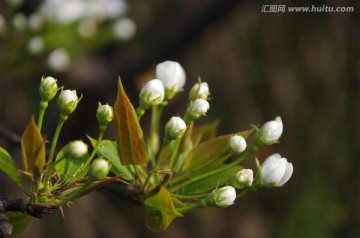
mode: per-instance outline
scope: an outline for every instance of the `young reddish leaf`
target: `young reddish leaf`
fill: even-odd
[[[155,231],[163,231],[169,226],[173,219],[183,216],[175,209],[174,203],[173,205],[173,200],[169,192],[163,186],[159,186],[154,189],[149,197],[145,201],[146,208],[145,213],[146,211],[145,217],[147,226],[150,230]],[[180,208],[181,206],[179,200],[177,203]]]
[[[136,113],[131,103],[124,90],[120,79],[119,78],[118,92],[116,102],[114,108],[115,115],[116,133],[116,137],[118,152],[122,165],[145,165],[147,160],[147,155],[145,142],[143,137],[143,133],[138,121]]]
[[[33,116],[23,134],[21,140],[21,150],[23,167],[25,171],[35,175],[37,178],[40,174],[43,170],[45,162],[45,147],[44,140],[38,129],[36,125]]]
[[[232,135],[242,135],[245,139],[252,133],[254,129],[251,129],[246,131],[236,133],[217,137],[200,144],[193,148],[189,153],[185,161],[185,168],[188,170],[194,170],[198,167],[208,163],[211,159],[212,160],[222,153],[228,146],[229,141]],[[214,166],[216,163],[216,161],[212,161],[211,165]],[[218,159],[227,159],[223,157]],[[220,163],[224,161],[218,161]]]
[[[17,169],[17,168],[12,158],[7,152],[6,150],[1,147],[0,148],[0,170],[1,170],[7,174],[16,184],[20,184],[21,180],[21,176]]]
[[[214,138],[220,122],[217,120],[215,121],[206,125],[194,127],[191,136],[194,143],[195,144],[203,143],[204,142]]]

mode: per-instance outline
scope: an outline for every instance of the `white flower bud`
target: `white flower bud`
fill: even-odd
[[[42,101],[47,102],[48,102],[54,98],[57,92],[58,88],[58,86],[55,79],[52,77],[45,77],[47,78],[42,77],[41,80],[39,90],[40,96]]]
[[[197,99],[205,99],[205,100],[209,97],[210,93],[208,85],[206,82],[202,82],[200,83],[196,83],[191,89],[189,94],[189,98],[192,102],[193,101]]]
[[[89,170],[89,176],[94,179],[99,180],[105,178],[108,174],[110,170],[110,166],[108,162],[105,160],[101,158],[97,158],[99,159],[95,159],[92,163]]]
[[[236,198],[236,192],[233,186],[225,186],[220,188],[219,188],[212,191],[209,195],[206,200],[207,201],[207,205],[212,206],[221,207],[225,207],[229,206],[233,204]]]
[[[234,177],[233,184],[236,188],[240,189],[249,186],[249,188],[252,184],[253,180],[253,171],[250,169],[241,169],[240,171],[236,173]]]
[[[184,121],[179,117],[173,117],[166,123],[165,128],[165,138],[169,140],[175,140],[180,138],[184,133],[186,129],[186,125]]]
[[[158,79],[153,79],[146,83],[141,90],[139,95],[140,101],[140,105],[141,107],[146,109],[150,107],[151,106],[160,104],[164,99],[165,91],[164,93],[164,88],[162,82]]]
[[[289,163],[286,158],[282,158],[280,155],[276,153],[269,156],[263,163],[261,167],[262,179],[263,183],[270,186],[277,186],[277,187],[281,186],[287,182],[291,177],[293,172],[293,167],[292,163]]]
[[[158,64],[156,68],[156,78],[157,78],[162,81],[165,90],[165,94],[167,99],[171,99],[178,91],[180,91],[185,84],[186,78],[185,72],[181,65],[177,62],[171,61],[165,61],[163,62]]]
[[[75,90],[65,90],[61,92],[58,99],[58,106],[60,110],[61,113],[67,116],[68,115],[72,113],[76,108],[79,101]]]
[[[235,135],[231,137],[229,143],[230,152],[233,154],[239,154],[243,152],[246,148],[247,144],[245,139],[241,136],[237,135]]]
[[[105,105],[101,105],[99,102],[99,104],[96,115],[98,121],[100,125],[106,125],[112,121],[114,117],[114,115],[113,108],[107,104]]]
[[[192,120],[194,120],[202,116],[206,115],[206,114],[210,107],[209,103],[204,99],[196,99],[195,101],[191,103],[186,112],[186,116],[190,118]]]
[[[73,157],[74,158],[80,158],[88,154],[88,145],[84,143],[84,142],[80,140],[75,140],[77,141],[70,142],[69,147],[69,156]]]
[[[283,130],[283,124],[281,119],[278,115],[274,120],[266,122],[261,129],[261,141],[267,144],[272,144],[276,142],[281,137]]]

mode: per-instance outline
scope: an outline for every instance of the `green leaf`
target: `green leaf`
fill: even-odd
[[[131,103],[124,90],[120,79],[119,78],[118,92],[116,102],[114,108],[115,115],[116,133],[116,137],[118,152],[122,165],[146,165],[147,158],[146,145],[144,140],[143,133],[138,121],[136,113]]]
[[[217,166],[227,159],[227,157],[218,157],[228,146],[229,141],[232,135],[242,135],[245,139],[252,133],[254,129],[251,129],[246,131],[236,133],[217,137],[200,144],[193,148],[189,153],[185,161],[185,166],[184,164],[186,170],[191,170],[195,171],[201,167],[209,170]],[[217,157],[217,161],[215,160]],[[211,161],[211,163],[208,162]]]
[[[170,193],[162,186],[157,186],[154,190],[150,192],[151,194],[145,201],[146,208],[145,213],[145,217],[147,226],[150,230],[155,231],[163,231],[169,226],[173,219],[183,216],[175,209]],[[182,206],[178,204],[181,201],[176,200],[179,207]]]
[[[45,163],[45,145],[44,140],[34,121],[34,117],[32,117],[26,128],[22,136],[21,141],[21,150],[23,167],[25,171],[33,175],[36,181],[39,178],[43,170]]]
[[[10,223],[13,227],[13,230],[12,235],[17,235],[22,233],[26,228],[32,217],[21,212],[6,212],[6,216],[8,217]]]
[[[17,169],[17,168],[12,158],[4,148],[0,147],[0,170],[1,170],[7,174],[16,184],[20,184],[21,180],[21,176]]]
[[[198,175],[204,178],[200,179],[197,179],[197,177],[194,177],[194,182],[190,183],[184,187],[183,187],[181,191],[185,194],[194,194],[209,191],[221,186],[230,180],[233,176],[233,175],[239,171],[241,167],[236,165],[226,169],[222,169],[223,167],[228,165],[223,165],[217,170],[220,171],[215,174],[210,172],[208,176],[204,176],[200,175]]]
[[[89,159],[89,155],[87,153],[85,156],[78,158],[72,158],[67,155],[69,148],[70,143],[61,149],[56,158],[55,163],[56,163],[55,168],[57,175],[61,181],[73,182],[78,180],[86,176],[89,167],[88,165],[85,169],[85,162]]]
[[[133,180],[134,178],[134,171],[133,166],[123,166],[121,163],[118,153],[117,146],[115,141],[107,140],[102,140],[100,144],[100,146],[97,152],[97,155],[109,161],[112,165],[111,170],[114,174],[118,175],[122,174],[123,176],[122,178],[126,180]],[[88,136],[89,139],[92,145],[95,146],[97,142],[96,140]]]

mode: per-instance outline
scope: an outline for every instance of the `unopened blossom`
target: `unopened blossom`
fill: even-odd
[[[250,169],[242,169],[236,173],[234,177],[233,184],[236,188],[240,189],[246,187],[251,186],[253,181],[253,171]]]
[[[114,112],[112,107],[107,104],[103,105],[102,106],[100,102],[96,113],[96,115],[97,119],[100,125],[106,125],[112,121],[114,117]]]
[[[236,192],[233,186],[225,186],[220,188],[219,188],[212,191],[209,195],[207,199],[207,205],[212,206],[221,207],[225,207],[229,206],[233,204],[236,198]]]
[[[278,116],[274,120],[266,122],[261,129],[261,136],[260,138],[263,143],[268,144],[276,143],[281,136],[283,131],[283,124],[281,119],[282,118]]]
[[[56,81],[57,80],[52,77],[42,77],[41,80],[39,89],[39,93],[42,101],[47,102],[48,102],[54,98],[57,92],[58,88],[58,86]]]
[[[165,93],[166,99],[170,99],[178,92],[182,89],[185,84],[186,78],[185,72],[181,65],[177,62],[171,61],[165,61],[161,63],[159,63],[156,67],[156,78],[157,78],[162,81],[165,91]]]
[[[88,172],[90,177],[94,179],[99,180],[105,178],[108,174],[110,170],[110,166],[108,162],[105,159],[99,158],[93,161]]]
[[[173,117],[166,123],[165,128],[165,138],[169,140],[175,140],[180,138],[184,133],[186,129],[186,125],[184,121],[179,117]]]
[[[262,180],[265,185],[278,187],[283,185],[291,178],[293,171],[293,167],[292,163],[289,163],[286,158],[282,158],[280,155],[276,153],[271,155],[265,160],[261,166]]]
[[[77,141],[70,142],[69,145],[69,155],[74,158],[80,158],[88,154],[88,145],[84,143],[84,142],[80,140],[75,140]]]
[[[198,82],[192,87],[189,93],[189,98],[192,102],[193,101],[197,99],[204,99],[206,100],[209,96],[210,95],[210,91],[207,83],[205,82]]]
[[[229,141],[229,148],[231,153],[234,154],[239,154],[243,152],[246,149],[247,145],[246,141],[243,137],[238,135],[235,135],[231,137]]]
[[[205,116],[210,107],[210,104],[204,99],[196,99],[195,101],[191,103],[191,105],[187,108],[186,115],[186,116],[192,120],[194,120],[202,116]]]
[[[164,88],[162,82],[158,79],[154,79],[149,81],[142,87],[142,88],[139,94],[140,102],[140,106],[145,109],[146,109],[154,105],[157,105],[163,102],[165,94]]]
[[[79,101],[78,96],[77,98],[76,90],[65,90],[61,92],[58,99],[58,106],[60,110],[60,112],[64,115],[68,115],[72,113],[76,108]]]

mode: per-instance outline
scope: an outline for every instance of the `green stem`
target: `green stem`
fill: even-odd
[[[44,114],[48,106],[48,102],[46,101],[40,101],[39,107],[39,111],[38,120],[37,126],[40,132],[42,127]]]
[[[189,195],[173,194],[171,194],[172,197],[182,200],[187,200],[202,199],[207,197],[208,195],[208,193],[204,193],[206,194]]]
[[[90,164],[98,150],[99,150],[103,137],[107,128],[107,125],[100,125],[99,128],[99,133],[98,138],[93,150],[88,159],[85,163],[83,168],[88,168],[86,167]]]
[[[65,199],[60,202],[60,205],[65,205],[70,202],[74,200],[80,196],[94,181],[93,179],[89,177],[83,185],[74,193],[69,197]]]
[[[154,173],[158,168],[162,161],[163,157],[166,147],[169,143],[169,141],[165,139],[159,153],[159,155],[155,165],[149,173],[142,187],[142,190],[140,191],[144,191],[150,180],[150,179]]]
[[[188,212],[192,210],[200,208],[204,208],[207,207],[206,200],[204,200],[206,199],[202,200],[197,203],[190,204],[189,206],[182,208],[177,208],[177,211],[183,214],[186,212]]]
[[[150,130],[149,138],[147,146],[148,153],[151,161],[153,167],[155,164],[155,156],[158,150],[159,144],[159,128],[160,120],[164,107],[163,105],[159,105],[157,106],[153,106],[152,109],[151,123]]]
[[[173,150],[169,161],[169,168],[172,169],[173,169],[174,165],[175,158],[177,157],[178,153],[179,146],[181,141],[182,137],[180,138],[179,139],[175,141],[174,152]]]
[[[237,194],[236,199],[237,200],[243,197],[248,194],[248,193],[252,191],[250,188],[248,188],[246,189],[241,192]]]
[[[260,148],[254,145],[249,149],[243,155],[236,159],[232,162],[221,167],[217,169],[211,170],[209,172],[198,175],[191,179],[185,181],[176,185],[172,186],[169,190],[173,192],[174,191],[178,190],[178,189],[187,185],[201,180],[207,177],[213,176],[235,166],[243,161],[254,153]]]
[[[136,113],[138,120],[139,122],[141,118],[145,113],[145,109],[144,109],[141,107],[137,107],[136,109]]]
[[[64,123],[68,117],[67,115],[60,114],[59,120],[54,134],[53,140],[51,146],[49,157],[48,163],[52,163],[58,139],[61,129]]]
[[[201,169],[216,161],[221,159],[223,157],[227,155],[229,155],[228,149],[226,149],[219,154],[219,155],[212,159],[200,165],[193,170],[196,170],[197,172]],[[172,180],[172,184],[176,185],[178,183],[188,179],[190,175],[189,174],[189,173],[184,172],[186,173],[184,173],[177,177]]]

